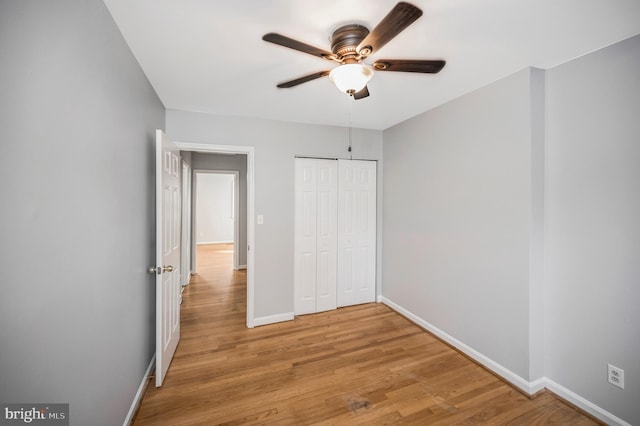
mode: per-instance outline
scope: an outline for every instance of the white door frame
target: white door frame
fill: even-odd
[[[191,187],[192,173],[190,165],[183,160],[182,161],[182,240],[182,247],[181,266],[182,280],[181,284],[185,286],[189,284],[191,272],[191,255],[192,257],[190,232],[192,224],[191,223]]]
[[[255,323],[254,306],[254,284],[255,268],[254,255],[255,251],[254,230],[254,166],[255,162],[254,157],[254,146],[248,146],[218,145],[211,144],[182,142],[175,142],[180,150],[205,153],[214,153],[243,154],[247,155],[247,257],[247,304],[246,309],[247,313],[246,324],[248,328],[253,328]]]
[[[193,193],[197,194],[197,174],[217,174],[230,175],[234,176],[233,185],[234,183],[233,204],[234,213],[233,236],[233,270],[239,270],[239,238],[240,232],[239,215],[239,172],[231,170],[220,170],[196,169],[192,172],[196,178],[194,180]],[[193,226],[193,235],[197,235],[197,221],[194,221]],[[197,265],[194,257],[192,264],[197,268]],[[195,200],[196,205],[198,201],[196,194]]]

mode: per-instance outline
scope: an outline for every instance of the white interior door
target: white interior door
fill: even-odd
[[[295,238],[294,261],[294,311],[297,315],[317,312],[336,308],[337,258],[337,162],[333,160],[295,159]]]
[[[180,313],[181,291],[180,269],[181,261],[181,211],[180,178],[181,163],[178,147],[160,130],[156,130],[156,137],[156,386],[161,386],[177,346],[180,336]]]
[[[337,306],[347,306],[375,301],[376,221],[376,161],[338,160],[338,273]]]

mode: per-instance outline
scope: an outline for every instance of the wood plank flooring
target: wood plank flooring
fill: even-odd
[[[246,272],[232,270],[232,245],[198,246],[198,271],[183,294],[181,321],[181,340],[162,389],[150,383],[133,425],[228,425],[251,424],[296,425],[387,425],[391,424],[434,425],[508,424],[513,425],[591,425],[599,424],[545,391],[531,400],[383,304],[366,304],[318,314],[301,316],[292,321],[249,329],[245,328],[246,308]]]

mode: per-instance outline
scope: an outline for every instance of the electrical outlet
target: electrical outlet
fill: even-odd
[[[624,389],[624,370],[615,366],[608,364],[608,370],[607,379],[609,383],[622,389]]]

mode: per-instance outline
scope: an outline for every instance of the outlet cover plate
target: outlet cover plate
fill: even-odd
[[[624,370],[618,367],[608,364],[607,367],[607,379],[609,383],[624,390]]]

